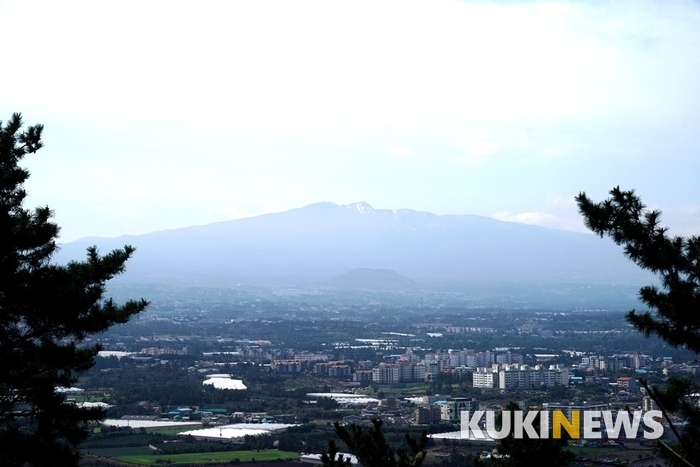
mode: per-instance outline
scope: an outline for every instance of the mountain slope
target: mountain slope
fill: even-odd
[[[346,205],[319,203],[285,212],[134,236],[123,236],[118,238],[81,240],[63,245],[56,259],[62,261],[84,257],[85,247],[95,244],[103,251],[128,244],[138,247],[135,256],[128,264],[128,271],[123,280],[212,285],[225,285],[240,282],[297,282],[327,280],[357,268],[389,269],[422,282],[450,280],[478,282],[563,283],[643,283],[649,278],[623,257],[620,248],[593,235],[549,229],[529,225],[503,222],[480,216],[437,215],[409,210],[376,210],[365,203]]]

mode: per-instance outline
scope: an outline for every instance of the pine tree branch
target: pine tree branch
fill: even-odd
[[[685,452],[690,452],[689,447],[684,442],[683,438],[678,431],[671,419],[670,416],[664,406],[658,398],[646,380],[639,378],[638,380],[649,396],[659,407],[670,428],[673,432],[682,448]],[[692,466],[693,465],[682,458],[682,456],[661,440],[657,440],[659,444],[663,445],[666,450],[683,461],[685,463]]]

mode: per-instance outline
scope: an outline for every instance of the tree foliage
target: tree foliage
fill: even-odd
[[[64,396],[56,391],[57,387],[69,387],[76,382],[78,373],[91,368],[100,346],[84,342],[89,336],[106,330],[112,325],[125,322],[148,306],[146,301],[129,301],[122,305],[104,297],[106,281],[123,272],[125,263],[135,250],[128,246],[101,256],[95,247],[87,249],[87,260],[63,265],[52,264],[51,259],[57,248],[58,226],[51,221],[52,211],[47,207],[40,207],[30,211],[23,208],[26,193],[23,186],[30,173],[18,165],[26,154],[34,153],[43,146],[41,139],[43,126],[37,125],[22,130],[21,116],[15,113],[5,125],[0,122],[0,466],[25,465],[78,465],[77,445],[86,437],[86,423],[103,418],[104,411],[97,409],[85,409],[66,402]]]
[[[617,187],[610,191],[610,198],[595,204],[582,192],[575,198],[588,228],[602,237],[609,236],[619,245],[624,245],[624,254],[640,267],[657,275],[661,284],[644,286],[640,289],[639,298],[649,309],[640,313],[634,310],[628,312],[625,319],[646,336],[656,335],[675,347],[685,348],[700,354],[700,237],[669,236],[667,228],[660,225],[661,211],[648,209],[633,191],[624,191]],[[666,444],[661,444],[662,450],[675,465],[700,465],[700,411],[696,402],[690,398],[700,390],[697,384],[685,379],[671,379],[665,389],[650,388],[651,395],[666,413],[673,412],[687,420],[677,444],[670,450]]]
[[[388,444],[382,431],[382,421],[374,418],[371,426],[365,429],[362,425],[352,424],[342,427],[338,422],[334,424],[337,436],[343,441],[350,451],[364,467],[419,467],[425,458],[426,454],[425,448],[428,442],[427,432],[423,431],[422,435],[418,438],[414,438],[407,433],[405,435],[405,441],[406,445],[396,449]],[[338,456],[338,447],[334,440],[330,440],[328,449],[322,455],[322,462],[325,467],[347,467],[351,462],[342,455]]]
[[[597,204],[590,201],[584,193],[579,194],[576,199],[587,227],[602,237],[608,235],[619,245],[624,245],[625,255],[642,268],[658,275],[661,280],[661,287],[654,285],[645,286],[640,289],[639,297],[642,302],[656,312],[646,311],[638,314],[634,309],[627,314],[628,321],[647,336],[655,334],[676,347],[685,347],[700,354],[700,299],[700,237],[667,236],[668,229],[660,225],[660,210],[648,210],[634,191],[621,191],[618,186],[610,192],[611,198]]]

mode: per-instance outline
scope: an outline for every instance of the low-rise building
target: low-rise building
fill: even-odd
[[[617,377],[617,383],[618,387],[626,389],[632,391],[637,389],[636,379],[627,376]]]
[[[448,422],[459,422],[461,419],[461,412],[468,412],[470,418],[479,407],[479,402],[473,398],[469,398],[457,397],[459,398],[454,398],[445,402],[440,405],[441,415],[441,420]]]
[[[434,406],[429,406],[425,407],[420,407],[416,409],[415,413],[415,417],[418,424],[428,424],[437,423],[441,421],[441,411],[440,407]]]

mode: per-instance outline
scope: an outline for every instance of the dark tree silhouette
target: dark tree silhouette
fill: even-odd
[[[488,465],[496,467],[529,467],[535,465],[543,467],[565,467],[571,464],[575,456],[572,452],[564,449],[568,444],[566,438],[555,439],[551,438],[541,439],[530,439],[525,432],[523,439],[515,439],[513,429],[510,434],[497,442],[497,450],[500,457],[493,457],[489,463],[478,460],[477,465]],[[517,402],[512,401],[507,404],[504,410],[512,412],[521,410]],[[538,414],[532,426],[539,426],[540,421]],[[500,414],[496,423],[500,429]]]
[[[668,229],[660,225],[660,211],[648,209],[633,191],[622,191],[618,186],[609,192],[610,198],[595,204],[582,192],[576,198],[580,212],[583,216],[587,227],[602,237],[608,235],[616,244],[624,246],[624,254],[640,267],[657,275],[661,284],[641,287],[639,294],[640,301],[649,309],[640,313],[634,310],[627,313],[626,318],[632,325],[646,336],[656,335],[675,347],[685,348],[700,354],[700,238],[696,236],[687,237],[667,235]],[[700,386],[686,379],[671,379],[665,389],[648,388],[645,381],[641,381],[666,414],[673,412],[686,419],[687,423],[679,435],[679,441],[672,447],[660,441],[661,450],[674,465],[700,465],[700,409],[690,396],[700,391]]]
[[[4,125],[0,121],[0,466],[69,466],[78,464],[77,446],[87,436],[86,423],[103,418],[104,411],[96,409],[84,409],[67,402],[56,388],[72,386],[79,373],[92,367],[100,346],[84,342],[88,336],[105,331],[112,325],[125,322],[148,306],[146,301],[129,301],[121,306],[103,297],[106,281],[123,272],[125,263],[135,250],[128,246],[101,256],[94,247],[87,250],[87,261],[61,265],[51,264],[51,258],[57,248],[58,226],[50,220],[53,212],[46,206],[30,211],[22,208],[26,194],[23,185],[30,173],[18,165],[26,154],[35,152],[42,147],[41,137],[43,126],[35,125],[22,131],[21,115],[16,114]]]
[[[373,419],[371,427],[365,428],[360,425],[352,424],[348,426],[341,426],[338,422],[334,424],[337,436],[343,441],[350,451],[364,467],[420,467],[426,455],[425,447],[428,441],[427,432],[423,431],[421,437],[416,439],[405,433],[406,446],[395,449],[388,444],[381,429],[383,422],[378,419]],[[338,455],[338,448],[334,440],[330,440],[328,448],[322,455],[322,462],[325,467],[343,467],[349,465],[349,459]]]

